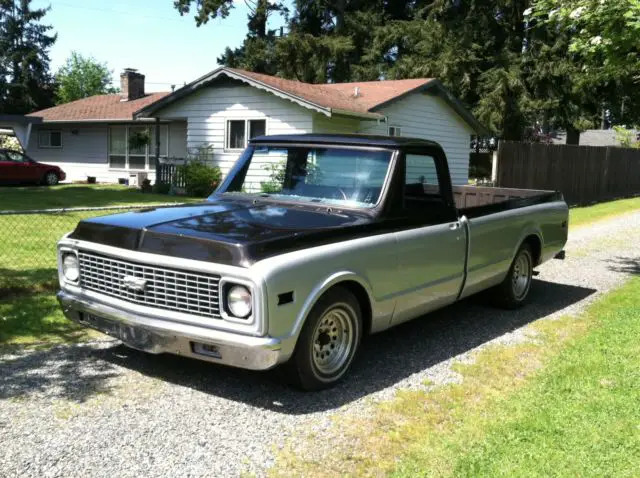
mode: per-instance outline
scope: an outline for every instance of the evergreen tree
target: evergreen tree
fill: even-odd
[[[248,19],[248,34],[241,47],[233,49],[227,47],[222,56],[217,59],[218,63],[231,67],[240,68],[262,73],[276,74],[278,69],[273,65],[274,58],[274,47],[278,37],[277,32],[268,28],[268,17],[277,12],[287,15],[287,10],[281,2],[275,2],[268,0],[244,0],[249,10]],[[197,26],[207,23],[209,19],[227,18],[234,6],[234,0],[174,0],[174,7],[183,15],[189,13],[193,4],[195,4],[196,10],[195,18]]]
[[[555,0],[295,0],[285,37],[260,35],[261,16],[254,12],[250,17],[250,32],[241,48],[227,51],[219,60],[222,64],[314,83],[425,77],[436,77],[475,114],[481,122],[502,138],[515,140],[535,137],[533,133],[558,128],[567,130],[569,142],[577,142],[580,130],[598,125],[604,117],[640,121],[640,101],[637,28],[637,0],[623,0],[619,3],[596,0],[569,0],[576,9],[561,8],[554,22],[549,9],[565,3]],[[209,4],[210,17],[225,16],[232,4],[231,0],[197,0],[199,5]],[[628,28],[617,35],[616,28],[623,24]],[[187,0],[180,0],[175,3],[192,3]],[[600,38],[598,31],[607,33]]]
[[[49,56],[48,51],[55,41],[57,36],[49,33],[52,27],[39,23],[49,9],[31,9],[31,0],[0,0],[0,76],[5,80],[5,85],[0,91],[0,112],[11,114],[23,114],[51,106],[53,102],[54,93],[53,80],[49,71]]]

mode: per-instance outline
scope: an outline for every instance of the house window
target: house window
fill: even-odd
[[[251,120],[227,120],[226,131],[225,149],[229,150],[236,149],[242,149],[246,147],[249,139],[266,134],[266,119],[253,119]]]
[[[388,131],[388,135],[392,137],[397,136],[401,136],[401,128],[397,126],[389,126]]]
[[[40,131],[38,135],[38,144],[39,148],[62,148],[62,136],[61,131],[53,131],[47,130],[45,131]]]
[[[109,126],[109,165],[110,169],[116,169],[140,171],[151,170],[155,170],[155,126],[150,127],[137,125]],[[165,159],[168,155],[168,125],[160,125],[160,157]],[[138,145],[134,148],[130,143],[130,138],[134,136],[138,136],[146,133],[149,135],[149,142],[145,145]]]
[[[125,126],[109,127],[109,167],[112,169],[126,169],[127,142],[127,127]]]

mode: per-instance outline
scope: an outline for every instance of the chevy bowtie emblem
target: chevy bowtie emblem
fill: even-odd
[[[122,283],[124,287],[130,290],[138,292],[144,292],[147,281],[145,279],[133,276],[127,275],[122,277]]]

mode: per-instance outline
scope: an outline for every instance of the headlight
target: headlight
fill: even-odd
[[[79,267],[78,260],[76,255],[72,253],[65,253],[62,258],[62,269],[64,276],[68,281],[75,282],[79,279]]]
[[[252,299],[250,291],[244,286],[236,285],[229,288],[226,299],[227,301],[227,308],[232,315],[238,318],[246,318],[252,313]]]

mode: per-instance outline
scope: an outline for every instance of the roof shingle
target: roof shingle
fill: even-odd
[[[133,113],[151,104],[169,94],[168,92],[155,92],[135,100],[127,101],[121,101],[121,96],[117,94],[97,95],[49,108],[32,113],[26,116],[33,116],[42,117],[44,121],[83,121],[92,120],[96,121],[113,120],[133,120]]]
[[[312,84],[291,80],[287,80],[268,75],[250,72],[245,70],[228,68],[230,71],[302,99],[321,107],[348,111],[356,113],[368,113],[376,107],[391,100],[430,83],[434,79],[428,78],[393,80],[324,84]],[[358,88],[358,96],[354,95],[356,87]]]

